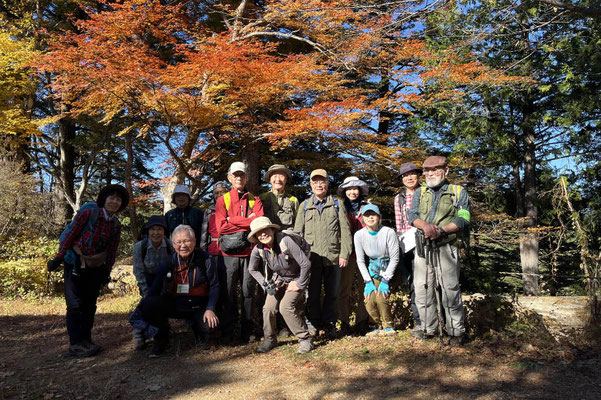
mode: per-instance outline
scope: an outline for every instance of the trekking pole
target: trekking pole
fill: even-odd
[[[441,287],[437,269],[438,264],[437,255],[436,247],[431,239],[426,239],[429,258],[428,263],[432,268],[434,273],[435,283],[434,288],[437,306],[437,312],[439,335],[440,342],[441,346],[444,346],[443,329],[443,322],[441,294]]]

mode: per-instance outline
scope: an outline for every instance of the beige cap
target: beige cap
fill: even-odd
[[[324,177],[327,181],[328,177],[328,175],[326,170],[324,169],[316,169],[312,171],[310,175],[310,179],[313,179],[313,177],[318,176]]]

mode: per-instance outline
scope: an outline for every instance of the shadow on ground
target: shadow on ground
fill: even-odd
[[[175,323],[172,344],[165,356],[158,359],[148,359],[148,350],[140,352],[132,350],[130,327],[125,313],[98,314],[93,338],[106,349],[95,358],[75,359],[66,356],[67,343],[63,315],[30,315],[0,316],[0,399],[158,399],[175,398],[240,399],[379,399],[392,398],[415,399],[431,398],[436,399],[601,399],[601,359],[598,352],[592,350],[580,351],[525,342],[519,338],[508,340],[501,336],[473,341],[463,348],[441,348],[436,341],[421,342],[410,338],[408,332],[402,332],[398,336],[377,338],[350,337],[330,342],[321,342],[315,351],[307,355],[295,355],[296,343],[292,338],[268,354],[256,354],[252,345],[203,350],[194,346],[192,335],[182,323]]]

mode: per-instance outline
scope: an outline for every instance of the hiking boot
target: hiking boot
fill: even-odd
[[[341,322],[340,328],[338,331],[339,335],[342,337],[350,335],[351,331],[351,328],[349,324],[344,322],[342,324]]]
[[[276,341],[268,339],[265,339],[255,350],[259,353],[266,353],[270,351],[274,348],[276,347],[277,343]]]
[[[285,327],[281,329],[278,334],[278,337],[282,338],[286,338],[291,336],[291,334],[290,330],[286,327]]]
[[[328,340],[334,340],[338,338],[338,332],[336,328],[335,324],[330,324],[325,327],[324,332],[325,338]]]
[[[375,337],[380,335],[381,334],[381,330],[377,328],[371,331],[366,334],[367,337]]]
[[[168,345],[168,341],[155,340],[152,347],[150,354],[149,353],[149,358],[157,358],[161,356],[164,352],[166,349]]]
[[[313,344],[312,343],[311,339],[308,339],[304,340],[300,340],[299,343],[299,347],[297,351],[297,354],[305,354],[310,352],[315,348]]]
[[[367,334],[369,330],[369,321],[366,319],[355,324],[354,329],[354,334],[356,335],[363,336]]]
[[[411,335],[415,338],[421,339],[424,340],[430,339],[434,337],[434,334],[424,332],[422,329],[418,328],[413,328],[411,331]]]
[[[99,353],[102,349],[102,347],[101,346],[94,343],[89,340],[84,340],[83,342],[89,347],[91,352],[94,353],[91,355],[95,355]]]
[[[466,340],[464,335],[461,335],[457,336],[449,336],[447,339],[447,340],[446,344],[450,346],[462,346],[464,345]]]
[[[146,348],[147,343],[146,343],[145,339],[141,338],[135,338],[134,341],[134,348],[136,351],[140,351]]]
[[[80,358],[91,357],[95,355],[100,351],[100,346],[94,345],[98,347],[92,347],[89,342],[83,341],[78,343],[70,345],[68,349],[69,355]]]
[[[380,333],[380,335],[387,336],[391,336],[396,334],[396,331],[391,327],[386,327],[388,328],[384,328]]]

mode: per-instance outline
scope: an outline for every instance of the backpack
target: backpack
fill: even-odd
[[[66,237],[67,233],[71,231],[74,224],[76,215],[81,211],[90,210],[91,212],[87,220],[86,224],[82,230],[79,234],[80,237],[88,231],[93,229],[98,217],[99,213],[99,209],[98,205],[94,202],[86,202],[78,211],[73,217],[73,219],[67,225],[59,237],[59,242],[62,243]],[[72,265],[76,264],[77,257],[74,251],[70,247],[67,251],[63,259],[68,263]],[[92,236],[91,234],[89,240],[92,241]]]
[[[287,261],[290,253],[287,247],[283,241],[283,237],[288,237],[292,239],[299,247],[303,252],[309,259],[311,252],[311,246],[302,236],[295,232],[291,229],[288,229],[281,231],[282,237],[278,244],[282,253],[286,255]],[[264,264],[266,264],[265,252],[261,251],[259,252]],[[276,235],[277,238],[277,232]]]
[[[339,202],[338,197],[334,196],[333,195],[334,206],[336,214],[337,216],[339,212]],[[303,214],[305,218],[306,216],[308,199],[306,199],[303,203]]]
[[[144,241],[142,245],[142,261],[144,261],[147,253],[148,243],[149,239],[147,235],[143,240]],[[165,240],[167,244],[166,248],[168,256],[171,256],[174,252],[170,242],[169,239],[165,238]]]
[[[80,236],[89,230],[93,229],[95,223],[98,217],[99,212],[99,208],[95,202],[86,202],[77,212],[72,219],[67,225],[61,234],[59,238],[59,242],[63,241],[68,231],[70,231],[74,223],[77,213],[87,210],[91,210],[91,213],[89,217],[85,226],[80,233]]]
[[[463,230],[456,235],[459,240],[459,247],[463,247],[466,251],[466,253],[469,257],[470,249],[470,245],[469,241],[470,233],[469,229]],[[459,198],[463,188],[462,186],[453,184],[449,184],[447,191],[451,190],[453,195],[453,205],[456,209],[458,202]],[[428,187],[425,185],[420,188],[420,196],[424,194]],[[399,201],[400,204],[400,198]]]
[[[229,210],[231,203],[231,195],[229,191],[222,196],[224,200],[224,204],[227,212]],[[253,194],[249,192],[248,197],[248,208],[253,209],[254,207],[255,202],[255,198]]]
[[[457,208],[458,201],[463,188],[461,187],[463,186],[453,184],[449,184],[447,191],[451,188],[453,195],[453,206]],[[423,195],[428,188],[427,185],[423,185],[420,189],[421,190],[420,195]],[[399,206],[400,204],[400,197],[399,199]]]

